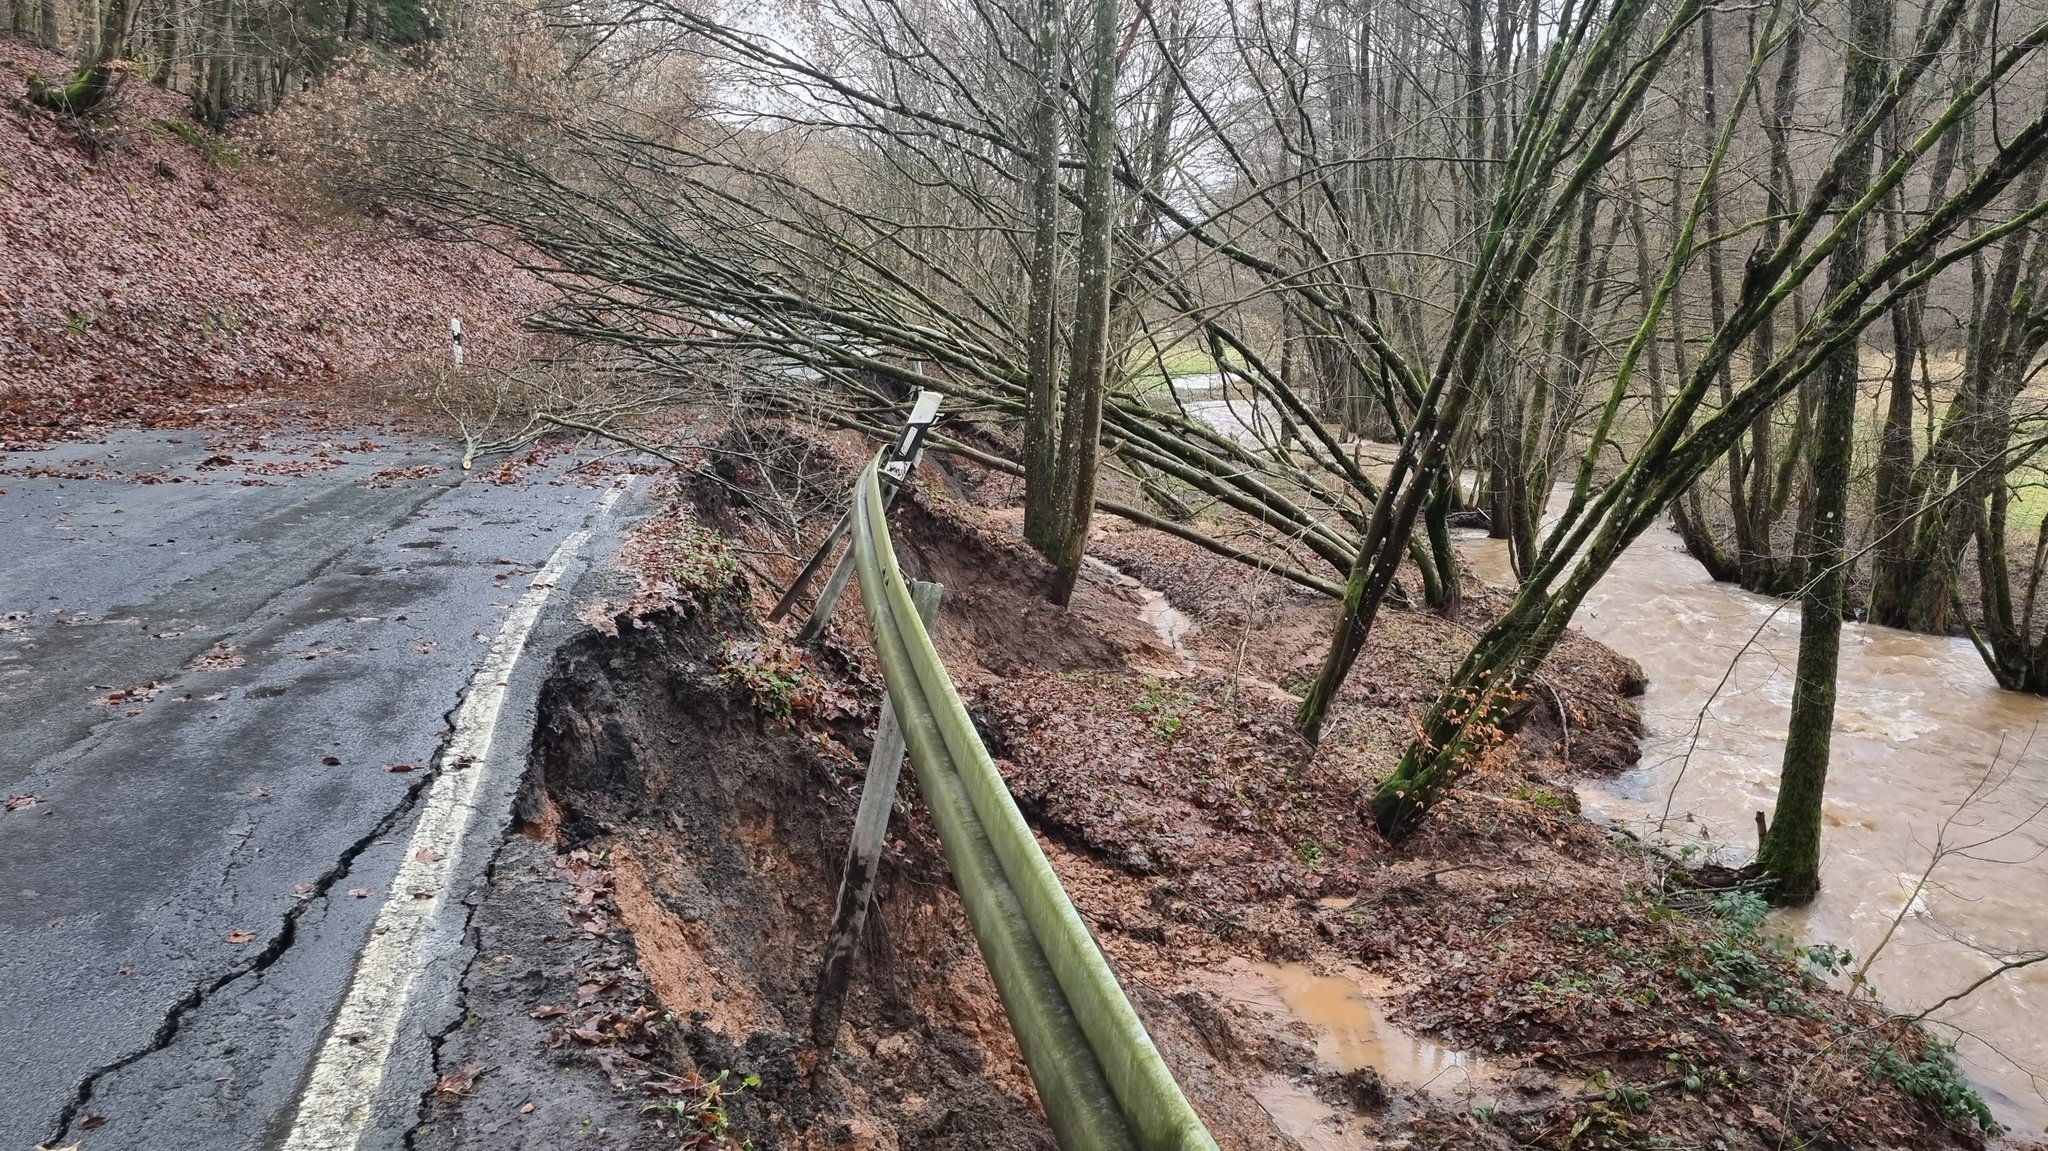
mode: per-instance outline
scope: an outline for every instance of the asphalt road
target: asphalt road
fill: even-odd
[[[501,837],[528,743],[537,683],[579,603],[593,595],[636,494],[626,479],[540,471],[510,485],[461,479],[446,447],[384,435],[323,447],[315,437],[268,436],[265,451],[190,431],[126,434],[106,443],[0,456],[0,797],[0,1058],[0,1151],[81,1144],[83,1151],[401,1146],[430,1073],[432,1044],[458,1017],[467,903]],[[391,1024],[390,1052],[341,1075],[315,1071],[316,1053],[358,1041],[332,1032],[345,1000]],[[307,1129],[301,1099],[323,1075],[353,1113],[354,1128]],[[447,749],[484,746],[454,732],[483,690],[498,733],[479,763]],[[365,947],[401,922],[374,965],[408,994],[361,1002]],[[493,645],[508,659],[477,675]],[[552,558],[560,573],[536,580]]]

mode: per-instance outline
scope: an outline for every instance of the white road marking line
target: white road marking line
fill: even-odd
[[[386,901],[358,961],[345,998],[315,1059],[283,1151],[354,1151],[371,1119],[371,1109],[418,971],[427,928],[441,904],[475,810],[475,800],[511,674],[551,592],[590,534],[587,528],[566,537],[508,615],[457,712],[453,732]],[[626,488],[614,487],[601,499],[595,515],[605,514]]]

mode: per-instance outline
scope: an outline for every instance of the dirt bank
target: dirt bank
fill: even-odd
[[[252,401],[286,399],[317,408],[367,406],[371,388],[404,384],[446,364],[450,316],[463,317],[472,357],[516,361],[529,349],[518,323],[545,298],[537,280],[477,246],[433,241],[391,220],[366,220],[265,160],[255,139],[214,135],[190,124],[186,101],[135,79],[124,85],[113,106],[82,122],[33,105],[25,97],[28,75],[63,76],[73,65],[58,54],[0,35],[0,446],[15,448],[93,436],[108,425],[183,426],[207,421],[213,408],[242,405],[234,420],[245,430],[261,422]]]
[[[1322,605],[1149,535],[1108,531],[1095,550],[1165,589],[1181,619],[1164,620],[1155,594],[1105,571],[1088,578],[1073,613],[1052,613],[1033,597],[1044,570],[1013,538],[1008,514],[984,510],[976,478],[956,472],[900,503],[892,516],[906,568],[948,585],[937,638],[1000,766],[1179,1079],[1225,1147],[1490,1146],[1975,1146],[1966,1099],[1918,1034],[1821,985],[1826,955],[1796,955],[1762,937],[1749,903],[1671,892],[1658,865],[1578,817],[1567,775],[1629,760],[1639,672],[1581,638],[1552,662],[1513,735],[1421,833],[1396,848],[1380,841],[1358,812],[1420,710],[1494,600],[1472,583],[1460,620],[1397,612],[1378,632],[1316,755],[1290,734],[1287,688],[1311,668]],[[794,568],[768,528],[793,503],[743,466],[727,466],[713,508],[679,497],[634,549],[646,586],[630,610],[567,650],[546,691],[523,816],[531,834],[553,846],[567,934],[618,940],[611,967],[520,985],[512,1006],[538,1021],[524,1042],[609,1077],[622,1089],[614,1121],[690,1146],[1042,1147],[1050,1140],[950,884],[939,847],[905,787],[837,1049],[822,1061],[801,1037],[879,690],[852,596],[820,652],[799,652],[761,610]],[[494,1096],[436,1102],[440,1130],[520,1123],[518,1074]],[[458,1033],[444,1046],[444,1068],[459,1071],[479,1040]],[[851,477],[811,467],[820,494]]]

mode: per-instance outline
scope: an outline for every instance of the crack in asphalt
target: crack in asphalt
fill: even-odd
[[[416,1135],[428,1121],[427,1112],[435,1095],[442,1066],[441,1053],[446,1041],[468,1018],[469,980],[481,955],[480,932],[474,921],[482,899],[488,898],[511,836],[520,833],[509,828],[499,838],[475,884],[463,899],[463,944],[467,953],[455,982],[457,993],[455,1008],[445,1026],[427,1036],[430,1081],[421,1089],[411,1122],[403,1134],[401,1144],[403,1151],[416,1151]]]
[[[454,718],[470,688],[465,680],[454,704],[443,713],[444,730],[430,769],[414,778],[391,808],[364,834],[345,848],[331,867],[313,880],[311,894],[284,911],[281,928],[258,953],[211,979],[199,982],[170,1004],[147,1043],[86,1073],[54,1120],[49,1145],[60,1145],[91,1103],[97,1085],[108,1076],[168,1048],[175,1040],[185,1017],[228,986],[250,974],[262,972],[277,963],[297,941],[297,923],[313,905],[324,903],[334,886],[349,875],[355,860],[413,813],[421,797],[442,771],[441,754],[454,735]],[[418,519],[421,513],[449,490],[436,486],[408,504],[377,531],[319,561],[303,580],[254,605],[222,639],[252,630],[253,621],[277,609],[291,594],[326,577],[355,549],[386,537]],[[112,724],[111,720],[93,724],[79,746],[94,744]],[[224,876],[236,866],[231,854]],[[167,684],[181,681],[185,675],[177,673]],[[276,637],[268,646],[274,648],[283,637]]]
[[[83,1073],[50,1124],[49,1146],[64,1146],[80,1123],[90,1118],[90,1109],[111,1076],[169,1049],[191,1030],[187,1021],[251,973],[260,977],[285,958],[300,941],[318,938],[313,931],[301,937],[300,922],[310,909],[332,910],[335,890],[348,878],[363,854],[417,817],[433,785],[450,765],[445,762],[457,733],[455,720],[474,688],[474,675],[464,677],[443,717],[429,768],[414,774],[367,831],[342,849],[310,885],[310,893],[283,910],[274,934],[253,954],[213,974],[200,977],[167,1006],[147,1039],[124,1053]],[[385,541],[418,521],[437,500],[453,489],[437,486],[394,509],[397,513],[348,548],[340,549],[316,562],[305,578],[275,592],[230,625],[219,639],[261,633],[260,618],[289,615],[290,597],[334,574],[356,549]],[[476,919],[483,896],[502,864],[507,842],[501,837],[492,849],[480,879],[462,901],[461,939],[468,952],[462,961],[454,1010],[446,1026],[430,1037],[429,1063],[438,1074],[444,1045],[467,1016],[471,997],[466,980],[474,972],[481,949]],[[421,1094],[412,1125],[404,1132],[405,1147],[411,1148],[424,1123],[432,1092],[431,1083]],[[112,722],[92,723],[77,744],[90,745],[104,737]],[[421,635],[419,622],[400,619],[401,635]],[[286,637],[276,636],[252,650],[276,649]],[[179,667],[168,684],[180,683],[192,669]],[[231,853],[227,872],[238,866]]]
[[[326,901],[332,888],[349,875],[355,860],[412,815],[422,796],[443,771],[442,758],[455,733],[454,720],[470,688],[466,681],[455,702],[443,715],[444,731],[432,760],[433,767],[415,776],[399,799],[372,828],[342,851],[332,866],[314,880],[312,893],[285,911],[281,929],[257,954],[211,980],[198,983],[171,1005],[147,1044],[89,1072],[80,1081],[71,1099],[57,1115],[48,1145],[59,1146],[90,1103],[100,1080],[169,1047],[175,1039],[185,1016],[246,975],[264,971],[279,961],[297,940],[297,922],[312,907]]]

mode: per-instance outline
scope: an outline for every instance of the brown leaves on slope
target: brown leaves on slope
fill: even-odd
[[[88,436],[109,422],[178,427],[197,421],[207,406],[264,395],[332,400],[336,385],[400,375],[409,364],[445,360],[448,318],[461,314],[473,351],[519,344],[518,321],[544,298],[537,282],[483,249],[428,240],[391,225],[319,210],[320,197],[254,162],[228,162],[233,145],[214,144],[208,157],[163,125],[184,115],[182,100],[133,82],[125,87],[94,162],[63,119],[20,100],[1,105],[0,192],[0,446],[17,447]],[[67,65],[55,55],[10,40],[0,86],[18,86],[25,70],[60,75]]]

